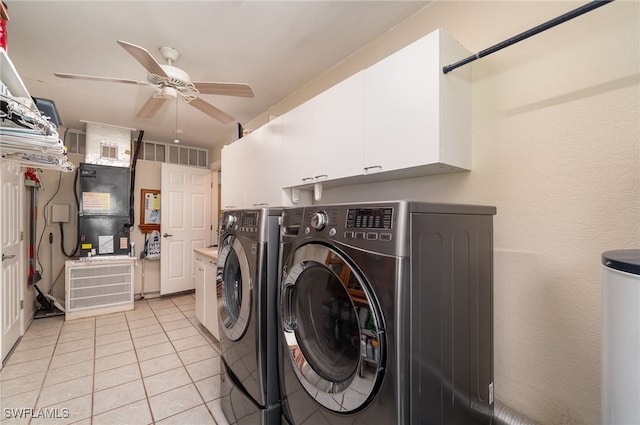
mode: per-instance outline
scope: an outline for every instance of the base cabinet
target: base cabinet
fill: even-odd
[[[219,340],[218,314],[217,301],[217,279],[216,281],[217,265],[215,260],[208,259],[205,265],[205,279],[204,283],[205,287],[204,292],[204,308],[205,312],[204,319],[204,325],[215,338]]]
[[[203,325],[205,324],[204,306],[205,294],[204,289],[205,291],[205,262],[204,258],[200,256],[196,256],[194,261],[195,261],[194,268],[195,266],[195,315],[197,320]]]
[[[219,338],[217,299],[217,284],[216,279],[217,267],[216,260],[201,254],[196,254],[194,258],[195,276],[195,315],[197,320],[217,339]]]

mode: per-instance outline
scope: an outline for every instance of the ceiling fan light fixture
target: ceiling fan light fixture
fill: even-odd
[[[178,92],[175,88],[167,86],[163,86],[162,89],[162,97],[166,99],[169,98],[177,98],[178,94]]]

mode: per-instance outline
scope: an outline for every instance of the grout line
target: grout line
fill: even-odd
[[[59,328],[58,333],[54,347],[49,360],[45,373],[44,377],[39,389],[38,394],[34,402],[33,409],[36,409],[44,388],[46,380],[51,369],[51,364],[52,364],[56,349],[59,342],[62,331],[64,327],[64,319]],[[33,418],[29,418],[28,425],[32,422]],[[25,333],[26,335],[26,330]]]
[[[154,412],[151,407],[149,394],[146,388],[144,381],[144,377],[141,369],[140,362],[136,348],[133,335],[132,335],[130,326],[129,325],[129,318],[125,315],[125,319],[133,347],[134,355],[135,355],[139,373],[140,373],[140,378],[145,395],[145,399],[148,407],[152,423],[155,424]],[[143,302],[150,308],[148,301],[145,299],[141,299],[134,302],[134,312],[135,310],[135,302]]]
[[[90,424],[93,424],[94,408],[94,401],[96,390],[95,392],[96,378],[96,366],[97,344],[97,318],[94,322],[94,338],[93,369],[92,382],[91,403],[89,420]]]

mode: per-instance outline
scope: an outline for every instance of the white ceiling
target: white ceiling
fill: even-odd
[[[56,1],[6,0],[10,19],[8,26],[8,53],[32,96],[54,100],[65,127],[84,129],[80,119],[143,130],[146,140],[169,143],[175,139],[176,102],[167,102],[153,119],[135,119],[136,112],[154,92],[152,88],[125,84],[63,79],[53,76],[54,72],[94,75],[146,81],[146,70],[115,42],[124,40],[145,48],[161,63],[165,63],[159,52],[161,45],[179,49],[181,57],[174,65],[188,72],[193,81],[243,82],[252,85],[255,98],[202,95],[204,99],[236,118],[236,122],[245,123],[426,5],[426,1],[100,1]],[[237,131],[236,123],[223,125],[180,100],[177,112],[180,143],[206,148],[229,143]]]

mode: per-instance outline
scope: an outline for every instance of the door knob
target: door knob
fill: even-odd
[[[5,255],[3,252],[2,257],[2,261],[8,260],[11,259],[12,259],[16,256],[14,255]]]
[[[168,237],[172,237],[173,235],[165,233],[164,232],[163,237],[167,238]]]

